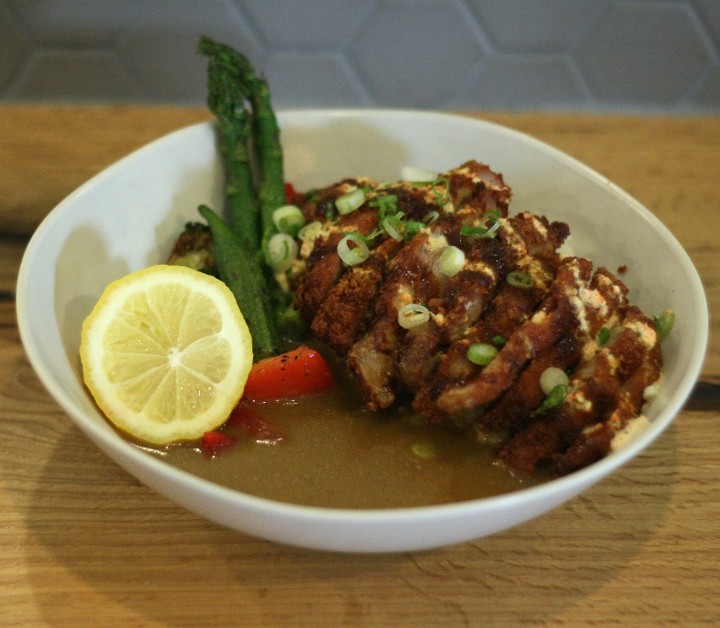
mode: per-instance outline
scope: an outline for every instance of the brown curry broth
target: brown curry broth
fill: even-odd
[[[419,506],[455,502],[502,494],[539,483],[543,477],[519,479],[497,465],[490,445],[479,442],[472,432],[436,425],[415,425],[413,413],[398,411],[374,413],[362,404],[357,386],[333,364],[337,384],[327,392],[286,403],[276,402],[255,405],[259,413],[285,436],[285,440],[271,445],[254,442],[241,435],[235,445],[210,460],[194,447],[183,446],[171,447],[161,454],[168,463],[206,479],[242,492],[285,502],[314,506],[346,508],[385,508]],[[413,444],[430,444],[434,451],[434,457],[424,459],[413,452]]]

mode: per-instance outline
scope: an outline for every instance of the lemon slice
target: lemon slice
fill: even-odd
[[[195,439],[223,424],[241,397],[253,360],[250,332],[232,293],[219,279],[182,266],[156,265],[125,276],[109,285],[83,324],[80,351],[84,381],[100,408],[115,426],[139,440],[159,445]]]

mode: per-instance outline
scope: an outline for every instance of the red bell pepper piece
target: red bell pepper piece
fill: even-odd
[[[230,435],[217,431],[211,431],[205,433],[201,439],[200,444],[200,448],[204,455],[211,458],[214,457],[222,450],[232,446],[236,443],[236,438]]]
[[[285,199],[287,204],[296,204],[297,195],[296,191],[292,183],[286,182],[284,185],[284,189]]]
[[[333,385],[333,378],[329,368],[322,355],[312,348],[303,346],[292,351],[260,361],[253,366],[245,386],[243,399],[257,401],[264,401],[284,399],[291,399],[324,391]]]
[[[280,432],[270,423],[264,419],[256,412],[245,403],[241,402],[233,410],[228,420],[228,424],[243,430],[250,438],[256,442],[267,444],[274,444],[280,441],[284,440],[285,436]]]

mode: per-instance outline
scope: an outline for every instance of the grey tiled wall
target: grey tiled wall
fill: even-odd
[[[0,101],[119,102],[202,104],[205,92],[205,64],[194,52],[198,37],[203,33],[243,50],[269,79],[276,107],[397,106],[401,107],[668,113],[716,113],[720,111],[720,0],[114,0],[0,0]]]

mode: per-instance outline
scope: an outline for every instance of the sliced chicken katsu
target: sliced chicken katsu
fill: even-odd
[[[374,410],[409,404],[428,421],[476,425],[479,431],[496,435],[500,439],[499,458],[516,471],[530,472],[539,464],[550,464],[561,474],[591,463],[608,452],[614,440],[642,411],[646,394],[659,379],[663,357],[651,321],[627,301],[627,287],[605,268],[594,269],[591,261],[558,253],[569,234],[568,225],[526,212],[508,216],[511,191],[501,176],[478,162],[470,161],[429,181],[386,184],[363,178],[351,179],[303,195],[300,206],[309,225],[305,228],[291,286],[298,311],[312,332],[344,358],[359,382],[367,406]],[[540,383],[547,370],[559,371],[567,380],[551,395]]]

